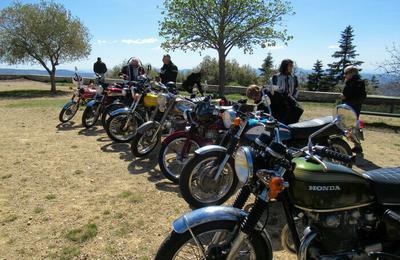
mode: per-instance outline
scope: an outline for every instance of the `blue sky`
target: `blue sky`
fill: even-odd
[[[363,68],[365,72],[376,72],[379,63],[388,58],[385,48],[395,43],[400,43],[400,32],[398,28],[400,24],[400,0],[395,0],[293,0],[292,4],[296,15],[285,17],[285,21],[289,34],[295,38],[285,46],[280,43],[274,48],[268,50],[257,47],[252,55],[245,54],[240,50],[235,49],[228,55],[229,60],[235,58],[242,64],[248,64],[256,68],[260,66],[268,51],[271,51],[276,63],[285,58],[290,58],[296,61],[299,67],[310,70],[316,59],[322,59],[324,65],[333,61],[330,55],[334,52],[340,37],[340,32],[348,25],[353,25],[355,32],[355,42],[359,54],[359,58],[365,62]],[[59,68],[71,69],[75,64],[82,70],[90,70],[95,59],[99,56],[111,67],[132,56],[137,56],[145,63],[150,63],[155,67],[161,66],[161,58],[165,52],[159,47],[162,40],[158,35],[158,21],[162,19],[161,14],[162,0],[110,0],[106,1],[82,0],[57,0],[66,6],[74,15],[78,16],[89,29],[92,36],[92,52],[89,58],[70,64],[61,64]],[[217,58],[216,50],[207,50],[201,54],[194,52],[185,52],[178,51],[170,53],[174,61],[179,68],[192,68],[198,64],[206,54]],[[0,8],[7,7],[13,0],[0,0]],[[40,66],[23,65],[16,68],[40,68]],[[21,2],[39,2],[22,0]],[[0,67],[8,67],[1,63]]]

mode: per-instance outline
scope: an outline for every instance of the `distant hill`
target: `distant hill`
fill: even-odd
[[[47,71],[43,70],[35,69],[30,70],[22,69],[16,69],[0,68],[0,75],[48,75]],[[74,71],[70,70],[67,70],[61,69],[56,71],[56,76],[65,77],[71,76],[71,78],[74,74]],[[80,75],[84,77],[93,77],[94,73],[79,71]]]

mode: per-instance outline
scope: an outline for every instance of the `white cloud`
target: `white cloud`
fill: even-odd
[[[107,44],[107,41],[105,40],[97,40],[97,42],[99,45],[103,44]]]
[[[335,45],[329,45],[328,48],[331,49],[338,49],[339,47],[340,46],[333,44]]]
[[[119,41],[113,40],[114,41],[104,40],[97,40],[97,44],[101,45],[110,44],[114,44],[118,42]]]
[[[158,42],[158,39],[154,38],[146,38],[142,39],[122,39],[121,42],[122,43],[130,45],[137,45],[150,44]]]

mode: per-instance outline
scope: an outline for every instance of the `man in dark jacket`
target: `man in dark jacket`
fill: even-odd
[[[102,61],[100,57],[98,57],[97,59],[97,63],[96,61],[93,66],[93,70],[95,73],[100,75],[102,80],[104,81],[105,77],[105,73],[107,72],[107,68],[105,63],[103,62]]]
[[[178,69],[176,65],[171,61],[171,58],[169,54],[165,54],[167,55],[164,55],[162,61],[163,61],[163,65],[161,69],[160,74],[161,81],[164,85],[165,84],[169,82],[176,82],[176,80],[178,73]]]
[[[343,94],[341,96],[342,102],[350,106],[354,109],[358,117],[360,114],[361,108],[364,101],[365,101],[366,95],[365,85],[364,81],[360,78],[357,67],[352,66],[347,66],[344,71],[345,82],[345,86],[343,90]]]

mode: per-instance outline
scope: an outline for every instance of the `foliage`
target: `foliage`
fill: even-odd
[[[219,70],[218,79],[219,87],[219,94],[223,95],[226,80],[225,75],[225,61],[227,56],[233,47],[243,49],[245,53],[251,53],[255,45],[261,45],[267,42],[274,45],[278,39],[285,42],[292,38],[287,33],[286,29],[282,29],[283,22],[283,17],[288,14],[292,13],[292,9],[288,1],[282,0],[164,0],[164,11],[162,11],[163,19],[160,23],[159,34],[166,40],[162,43],[162,47],[168,50],[172,50],[177,49],[199,51],[210,48],[218,51],[219,62],[218,66]]]
[[[332,57],[339,60],[328,65],[330,68],[330,76],[337,82],[343,79],[345,66],[346,67],[350,65],[359,66],[364,62],[356,60],[356,57],[360,54],[357,54],[355,48],[357,47],[353,43],[354,37],[354,33],[353,29],[349,24],[341,34],[341,38],[339,41],[339,50],[334,53]]]
[[[235,60],[226,60],[225,64],[226,70],[226,80],[228,85],[241,86],[246,86],[258,83],[258,77],[255,70],[251,66],[247,65],[242,66]],[[218,66],[218,62],[216,58],[212,58],[209,56],[205,56],[203,60],[197,67],[195,70],[197,71],[202,70],[202,81],[207,81],[207,83],[213,85],[218,84],[219,74]]]
[[[308,76],[308,80],[307,85],[308,89],[314,91],[319,89],[321,85],[322,80],[325,74],[324,74],[322,61],[321,60],[317,60],[313,67],[313,73],[309,74]]]
[[[0,61],[10,64],[29,64],[38,63],[42,65],[50,75],[52,93],[56,91],[55,78],[56,67],[61,63],[75,61],[86,57],[90,54],[91,46],[89,42],[90,38],[88,30],[77,17],[75,17],[61,4],[50,1],[43,0],[35,4],[23,4],[16,2],[12,5],[0,11]]]
[[[271,78],[277,71],[278,70],[274,69],[273,58],[271,54],[271,52],[269,52],[267,56],[264,60],[262,66],[261,64],[261,68],[257,69],[261,72],[260,75],[262,77],[262,81],[265,83],[269,82]]]

